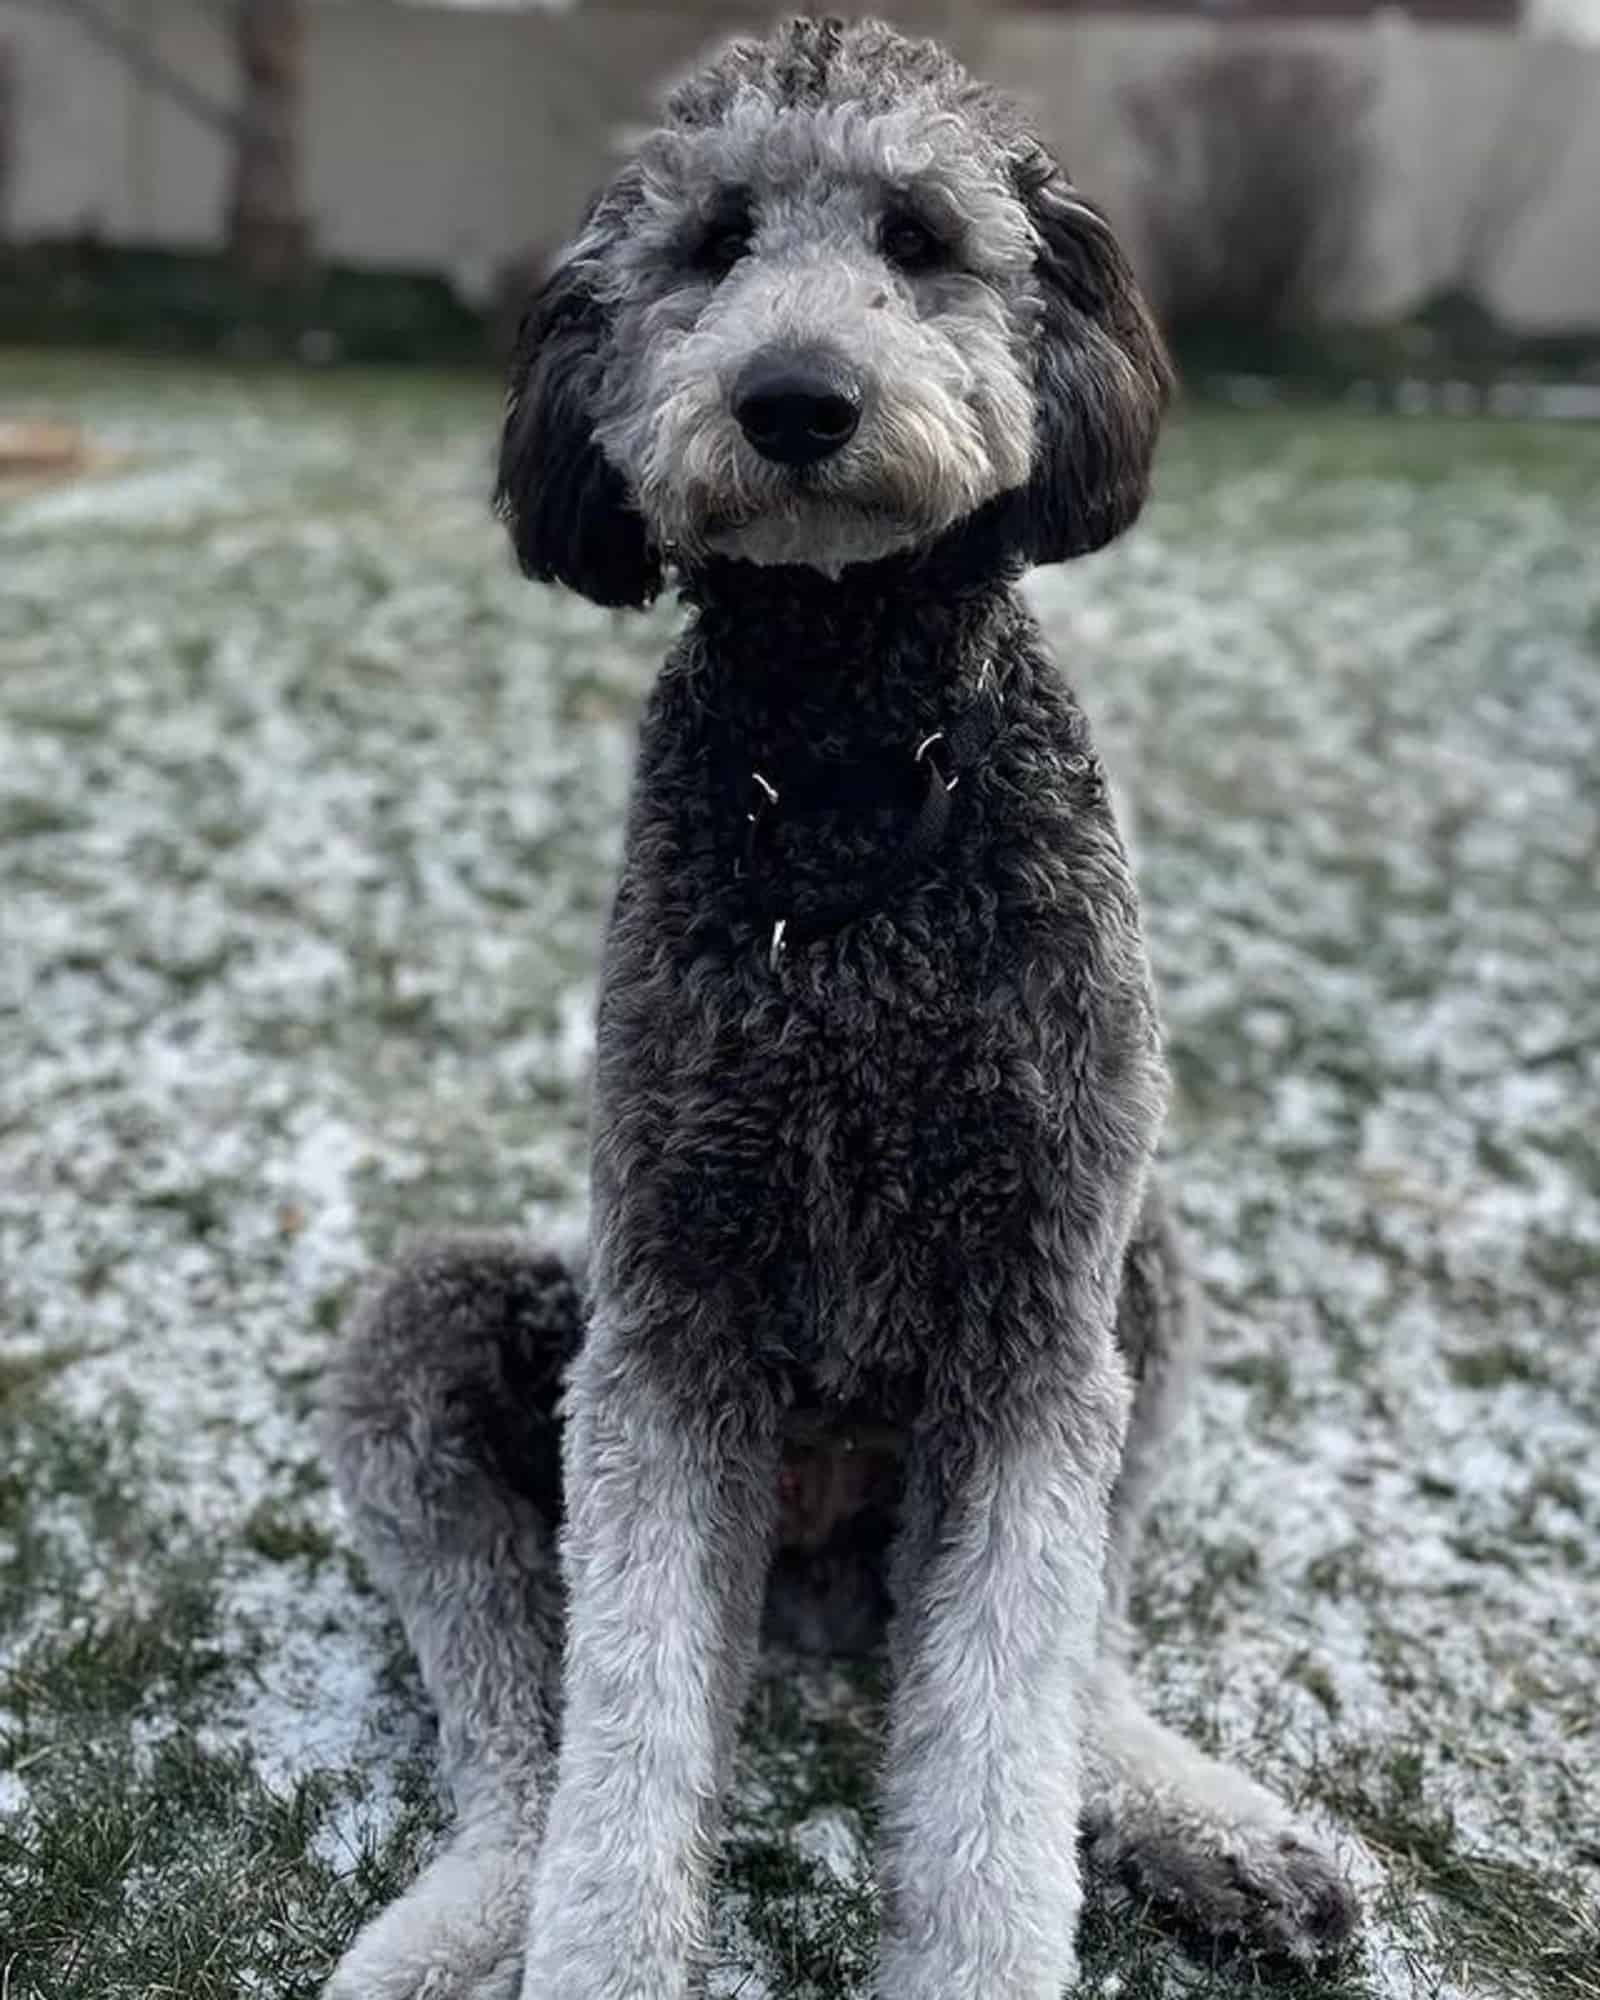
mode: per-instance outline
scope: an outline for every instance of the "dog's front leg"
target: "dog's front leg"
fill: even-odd
[[[1107,1504],[1126,1416],[1127,1381],[1113,1347],[1110,1299],[1085,1302],[1072,1369],[1049,1388],[1016,1395],[991,1378],[986,1402],[927,1425],[914,1441],[897,1569],[896,1674],[883,1805],[884,1927],[878,1990],[882,2000],[1057,2000],[1075,1971],[1074,1940],[1079,1903],[1076,1854],[1084,1696],[1095,1658]]]
[[[670,1383],[659,1359],[674,1330],[625,1324],[601,1308],[569,1384],[566,1458],[568,1525],[564,1549],[569,1615],[560,1761],[544,1842],[535,1866],[523,2000],[679,2000],[704,1928],[718,1804],[757,1644],[762,1587],[774,1520],[779,1445],[771,1399],[758,1383]]]

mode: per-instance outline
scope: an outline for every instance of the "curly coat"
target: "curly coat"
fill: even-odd
[[[618,175],[529,309],[511,376],[499,502],[524,570],[608,604],[643,604],[673,575],[689,613],[648,702],[601,982],[588,1260],[582,1297],[560,1263],[504,1241],[427,1247],[367,1299],[330,1394],[335,1468],[362,1547],[397,1601],[436,1703],[462,1824],[451,1848],[353,1947],[329,1993],[365,1999],[679,2000],[701,1947],[720,1796],[761,1628],[793,1642],[870,1643],[889,1604],[893,1686],[881,1807],[881,2000],[1053,2000],[1073,1974],[1079,1851],[1196,1930],[1308,1961],[1347,1934],[1351,1904],[1331,1864],[1268,1794],[1181,1744],[1139,1710],[1122,1665],[1131,1556],[1186,1373],[1194,1322],[1168,1222],[1148,1179],[1167,1088],[1135,884],[1088,727],[1015,588],[1024,567],[1097,549],[1137,517],[1170,379],[1158,337],[1114,237],[1014,109],[935,48],[876,26],[803,21],[734,48],[672,96],[662,125]],[[751,783],[777,796],[763,888],[799,911],[903,839],[899,797],[786,815],[786,772],[882,767],[915,789],[924,752],[987,700],[999,725],[973,768],[926,777],[950,793],[947,831],[890,896],[790,946],[749,897]],[[801,464],[769,452],[748,412],[750,369],[801,383],[832,429]]]

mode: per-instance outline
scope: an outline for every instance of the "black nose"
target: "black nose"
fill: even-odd
[[[817,462],[843,447],[858,428],[861,410],[861,385],[836,361],[791,352],[757,356],[745,366],[734,386],[732,410],[752,447],[769,460],[794,467]]]

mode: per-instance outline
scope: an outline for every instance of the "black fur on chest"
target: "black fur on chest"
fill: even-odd
[[[802,686],[720,651],[702,619],[669,659],[644,720],[627,847],[603,968],[595,1153],[598,1250],[617,1283],[718,1300],[717,1325],[742,1324],[753,1357],[800,1373],[823,1397],[884,1399],[917,1379],[939,1303],[999,1259],[1034,1254],[1082,1171],[1087,1089],[1153,1057],[1154,1028],[1133,883],[1083,717],[1011,593],[999,590],[918,651],[904,637],[853,653],[849,694],[825,674]],[[980,669],[996,676],[1004,722],[979,767],[963,777],[945,839],[890,905],[776,957],[740,892],[741,802],[726,783],[730,733],[777,767],[797,742],[859,758],[872,744],[913,744],[970,695]],[[892,809],[809,816],[775,855],[797,887],[863,867],[897,830]]]

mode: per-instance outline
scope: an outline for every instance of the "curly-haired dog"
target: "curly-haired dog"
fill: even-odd
[[[1130,1561],[1185,1374],[1192,1320],[1149,1169],[1166,1090],[1134,883],[1086,725],[1014,589],[1022,568],[1100,548],[1138,514],[1170,378],[1157,337],[1110,231],[1009,105],[935,48],[879,26],[797,21],[684,83],[526,313],[505,421],[500,502],[524,569],[608,604],[644,604],[673,570],[691,612],[648,703],[600,997],[588,1272],[497,1240],[425,1249],[366,1301],[337,1372],[330,1411],[338,1479],[363,1551],[398,1605],[438,1712],[459,1831],[418,1885],[355,1943],[330,1990],[351,2000],[675,2000],[691,1987],[729,1758],[763,1619],[790,1640],[861,1642],[892,1600],[890,1705],[881,1815],[881,2000],[1053,2000],[1073,1974],[1079,1852],[1202,1937],[1309,1960],[1346,1936],[1353,1908],[1333,1866],[1272,1797],[1175,1738],[1141,1711],[1122,1666]]]

